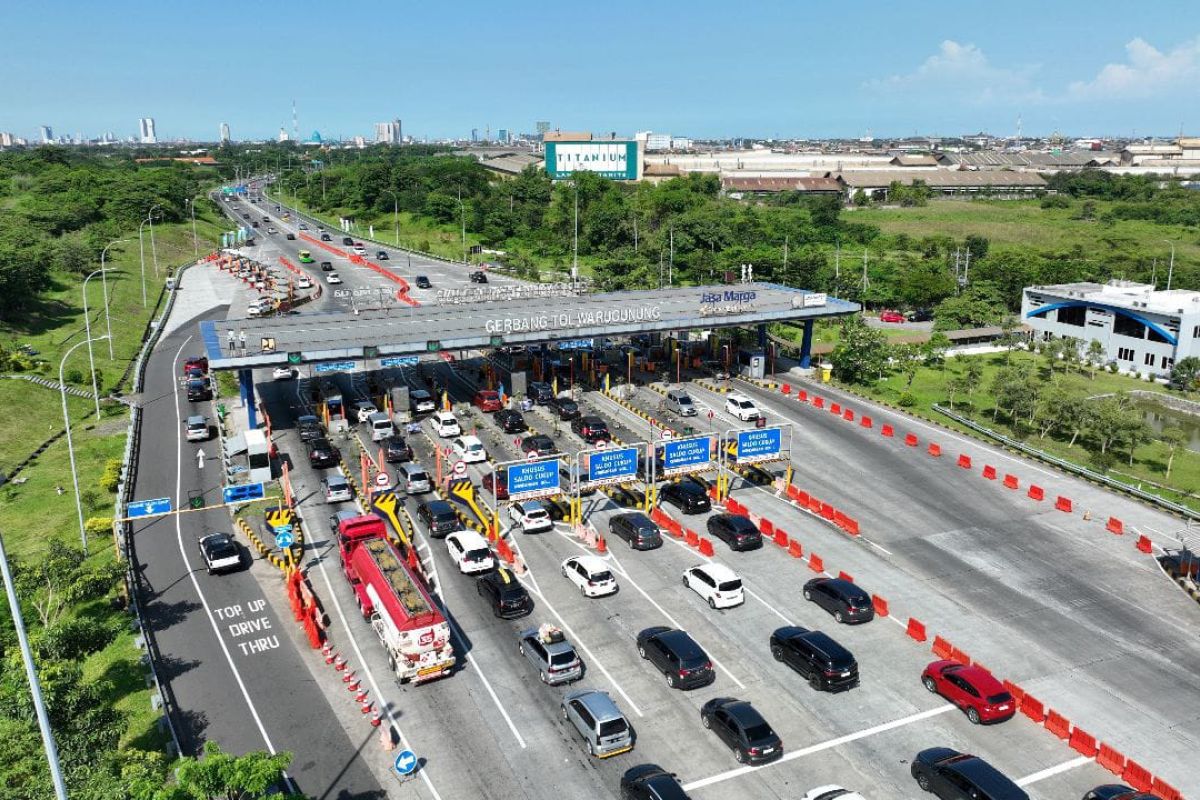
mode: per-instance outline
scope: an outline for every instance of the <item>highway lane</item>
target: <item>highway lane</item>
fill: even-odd
[[[233,531],[228,511],[217,509],[160,518],[133,526],[133,552],[149,593],[144,607],[161,657],[160,674],[178,712],[174,719],[184,754],[197,755],[205,741],[216,741],[229,753],[264,749],[296,753],[291,773],[297,788],[315,797],[379,798],[381,786],[357,758],[358,746],[341,728],[328,725],[329,709],[298,653],[293,622],[279,611],[280,575],[267,563],[242,556],[250,568],[224,575],[206,575],[196,541],[204,533]],[[202,491],[206,503],[220,502],[221,471],[216,441],[181,444],[183,418],[194,412],[214,417],[210,404],[189,404],[175,376],[182,374],[182,357],[196,349],[192,322],[161,340],[150,358],[143,397],[143,431],[135,498],[171,497],[176,508],[187,508],[190,492]],[[196,450],[206,451],[206,466],[200,469]],[[183,280],[184,289],[197,277],[187,273]],[[214,309],[207,317],[222,315],[225,309]]]

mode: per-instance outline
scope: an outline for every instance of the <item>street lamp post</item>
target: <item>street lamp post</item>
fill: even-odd
[[[1171,287],[1173,272],[1173,268],[1175,257],[1175,250],[1173,241],[1164,239],[1163,241],[1169,244],[1171,251],[1166,288],[1169,291]]]
[[[138,236],[139,240],[139,249],[141,276],[142,292],[143,308],[147,307],[147,296],[144,253],[143,227],[149,220],[149,216],[139,224]]]
[[[156,209],[160,209],[162,205],[154,204],[148,213],[149,227],[149,232],[151,244],[153,265],[154,265],[155,276],[159,277],[159,268],[157,259],[156,246],[153,225],[153,214]]]
[[[103,268],[90,273],[83,282],[82,295],[85,317],[85,335],[88,348],[89,366],[95,403],[95,413],[98,421],[100,416],[98,386],[96,378],[93,349],[91,344],[93,340],[90,329],[90,314],[87,299],[87,284],[93,276],[104,273]],[[107,305],[107,297],[104,301]],[[99,341],[98,337],[95,341]]]
[[[104,306],[106,321],[106,330],[108,335],[110,356],[110,360],[114,360],[113,343],[107,290],[105,262],[107,252],[110,247],[115,244],[127,241],[123,239],[117,239],[107,244],[102,251],[100,272],[102,280],[102,291],[104,295]]]
[[[67,350],[60,362],[59,381],[65,432],[68,446],[69,458],[74,490],[75,501],[82,546],[85,556],[87,552],[87,543],[78,478],[71,434],[64,374],[65,362],[72,352],[86,343],[90,349],[92,340],[90,335],[85,342],[79,342]],[[98,337],[98,341],[108,337]]]
[[[466,241],[465,236],[465,207],[462,200],[461,193],[461,188],[458,191],[458,200],[460,207],[460,213],[462,237],[462,248],[464,265],[468,262]]]
[[[193,198],[185,199],[185,205],[188,206],[190,212],[193,241],[194,255],[198,257],[198,239],[196,229],[195,210],[194,206],[195,204]]]

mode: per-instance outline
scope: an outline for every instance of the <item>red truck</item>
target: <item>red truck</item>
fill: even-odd
[[[408,566],[398,551],[388,540],[385,522],[374,514],[340,519],[338,526],[338,543],[344,575],[354,589],[359,607],[389,653],[389,665],[399,680],[416,684],[448,674],[455,663],[448,623],[431,598],[421,580]]]

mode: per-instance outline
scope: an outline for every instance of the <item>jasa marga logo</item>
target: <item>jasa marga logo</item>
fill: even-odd
[[[700,303],[700,311],[702,316],[744,313],[754,309],[757,292],[752,290],[726,290],[719,292],[702,292]]]

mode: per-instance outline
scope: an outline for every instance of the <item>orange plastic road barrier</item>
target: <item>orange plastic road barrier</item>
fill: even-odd
[[[1034,722],[1041,723],[1045,720],[1045,711],[1042,703],[1031,695],[1027,694],[1021,699],[1020,708],[1021,713],[1029,718]]]
[[[807,391],[800,389],[797,393],[797,400],[804,402],[808,399]]]
[[[1014,698],[1018,705],[1023,698],[1025,694],[1024,690],[1017,685],[1006,679],[1001,682],[1005,688]]]
[[[742,513],[742,507],[739,502],[729,497],[726,502],[726,511],[733,514],[738,514]]]
[[[1058,496],[1056,500],[1055,507],[1058,510],[1070,513],[1073,509],[1073,505],[1071,499],[1063,496]]]
[[[873,427],[873,422],[871,417],[867,416],[863,416],[860,423],[861,427],[868,428],[868,429]]]
[[[809,495],[807,506],[810,511],[815,513],[819,513],[823,504],[817,497]]]
[[[854,421],[855,417],[855,412],[848,408],[844,410],[842,416],[845,421]]]
[[[819,555],[812,553],[809,557],[808,566],[813,572],[820,573],[824,571],[823,559]]]
[[[927,451],[929,456],[936,457],[940,457],[942,454],[942,452],[939,444],[935,443],[930,443]]]
[[[966,469],[971,469],[972,465],[971,458],[964,454],[959,454],[957,461],[957,466]]]
[[[1136,543],[1136,548],[1141,552],[1148,554],[1152,552],[1152,542],[1146,535],[1140,535]]]
[[[1068,740],[1070,736],[1070,724],[1068,720],[1056,711],[1050,709],[1047,713],[1045,724],[1046,729],[1061,739]]]
[[[790,395],[791,391],[791,386],[785,382],[781,387],[782,394],[786,395]]]
[[[686,544],[691,547],[699,547],[699,538],[696,532],[690,528],[686,530]]]
[[[950,655],[950,659],[964,665],[971,665],[971,659],[965,652],[955,646],[951,651]]]
[[[788,545],[788,553],[794,558],[803,558],[803,548],[801,543],[796,540],[791,540]]]
[[[905,445],[912,447],[916,447],[919,441],[917,435],[910,433],[905,436]]]
[[[855,518],[846,517],[844,526],[843,527],[846,533],[853,536],[859,536],[860,534],[859,522]]]
[[[883,617],[889,616],[889,606],[887,600],[877,595],[872,595],[872,604],[875,611],[876,615]]]
[[[1141,792],[1147,792],[1151,789],[1153,782],[1150,772],[1132,759],[1128,759],[1121,776],[1123,781],[1137,790]]]
[[[839,571],[838,576],[839,579],[852,583],[854,582],[853,576],[848,573],[844,571]]]
[[[906,635],[918,642],[925,642],[927,638],[925,625],[914,618],[909,617],[906,628]]]
[[[702,537],[699,540],[699,550],[700,554],[707,557],[711,557],[714,555],[714,551],[712,543],[709,539]]]
[[[812,396],[812,402],[813,406],[817,408],[824,408],[824,399],[818,396]]]
[[[507,541],[503,539],[499,539],[497,546],[497,550],[500,558],[511,565],[513,556],[512,550]]]
[[[1095,762],[1115,775],[1121,776],[1125,768],[1126,759],[1121,753],[1111,746],[1106,743],[1100,743]]]
[[[982,475],[985,479],[994,480],[997,478],[997,472],[994,466],[986,465],[983,468]]]
[[[933,653],[939,658],[944,659],[949,658],[953,648],[947,640],[940,636],[935,636],[932,646]]]
[[[835,515],[835,509],[830,503],[821,503],[820,516],[825,519],[832,521]]]
[[[892,425],[888,424],[884,424],[881,429],[881,434],[886,437],[890,437],[894,436],[894,430]]]
[[[1106,527],[1106,529],[1110,532],[1117,535],[1123,535],[1124,531],[1123,521],[1118,518],[1109,516]]]
[[[1172,786],[1166,783],[1158,777],[1154,777],[1151,790],[1152,794],[1164,800],[1183,800],[1182,794]]]
[[[786,532],[780,529],[776,529],[773,539],[776,545],[783,548],[787,548],[789,545],[789,538]]]
[[[760,520],[759,527],[761,534],[765,536],[773,536],[775,529],[774,524],[768,519],[764,517]]]
[[[811,499],[807,492],[799,490],[798,489],[793,499],[800,505],[807,507]]]
[[[1074,728],[1071,733],[1069,740],[1069,747],[1084,756],[1089,757],[1096,757],[1098,750],[1096,742],[1094,737],[1078,728]]]
[[[832,403],[829,409],[831,413],[837,415],[841,413],[842,409],[839,403]]]
[[[1044,491],[1041,486],[1031,485],[1027,493],[1028,497],[1036,501],[1040,501],[1044,500]]]

